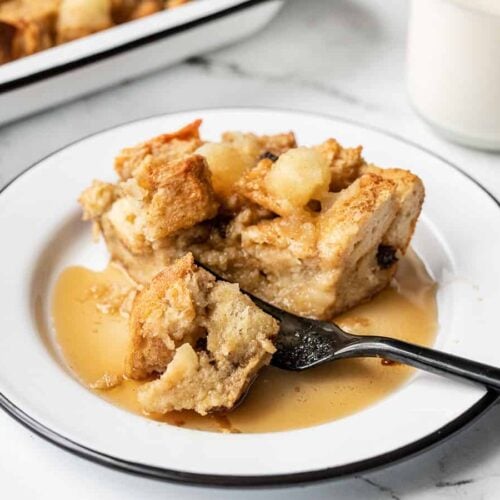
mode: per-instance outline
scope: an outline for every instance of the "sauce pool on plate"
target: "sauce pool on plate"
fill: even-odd
[[[271,367],[265,368],[252,386],[248,396],[238,408],[227,414],[210,415],[203,417],[192,412],[177,412],[161,416],[146,416],[170,424],[199,430],[248,433],[290,430],[321,424],[353,414],[375,403],[401,387],[414,372],[411,368],[374,358],[342,360],[302,372],[287,372]],[[111,263],[103,272],[97,272],[81,267],[69,267],[62,272],[55,287],[52,303],[52,314],[56,337],[66,362],[78,379],[97,394],[115,405],[136,413],[141,413],[136,397],[136,391],[143,382],[125,380],[115,387],[106,390],[96,389],[96,381],[111,380],[121,376],[128,338],[127,304],[133,300],[134,285],[124,272]],[[334,319],[341,327],[353,333],[385,335],[427,346],[433,345],[437,328],[436,286],[417,255],[410,250],[400,263],[393,283],[369,302],[358,306]]]

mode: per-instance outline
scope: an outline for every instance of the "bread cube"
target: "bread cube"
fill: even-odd
[[[395,194],[398,204],[398,209],[397,214],[393,222],[384,237],[384,244],[396,247],[403,255],[409,244],[414,231],[417,220],[421,210],[425,195],[424,187],[420,178],[406,170],[390,168],[386,169],[380,168],[373,165],[367,165],[360,170],[365,173],[373,173],[383,178],[394,182],[396,186]]]
[[[237,191],[245,198],[258,205],[270,211],[283,216],[291,215],[299,211],[285,198],[278,198],[272,195],[267,191],[265,183],[266,178],[271,170],[273,164],[272,160],[266,159],[262,159],[254,168],[249,171],[237,182],[236,187]]]
[[[330,209],[320,214],[318,247],[320,258],[331,266],[340,270],[347,266],[349,261],[355,263],[371,248],[375,246],[380,242],[393,221],[398,209],[395,183],[373,174],[365,174],[358,179],[342,192]]]
[[[198,155],[192,155],[175,164],[164,164],[155,169],[153,187],[150,200],[146,207],[146,214],[145,237],[151,242],[168,236],[181,229],[191,227],[198,223],[216,216],[218,206],[210,179],[210,173],[205,159]]]
[[[152,156],[155,161],[162,163],[178,162],[195,151],[202,143],[199,136],[199,128],[201,124],[201,120],[197,120],[173,133],[160,135],[133,147],[123,149],[116,158],[114,166],[115,170],[122,180],[126,180],[132,177],[133,173],[141,164],[148,155]]]
[[[362,147],[360,146],[353,148],[344,148],[334,139],[330,139],[313,148],[320,153],[328,162],[330,166],[331,174],[330,191],[337,192],[348,187],[360,174],[360,170],[365,163],[362,154]]]
[[[124,370],[128,377],[134,379],[143,379],[155,374],[162,374],[173,357],[176,348],[185,343],[195,344],[198,339],[206,333],[205,312],[208,302],[207,296],[215,281],[214,277],[202,269],[196,268],[192,254],[188,254],[170,266],[159,272],[145,288],[139,292],[135,299],[131,312],[129,324],[130,335],[129,348]]]
[[[132,197],[124,197],[117,200],[112,204],[110,209],[104,216],[113,227],[117,236],[126,247],[134,254],[138,254],[146,252],[150,250],[150,245],[145,236],[145,229],[144,204]]]

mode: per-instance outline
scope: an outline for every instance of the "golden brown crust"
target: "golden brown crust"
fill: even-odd
[[[135,169],[139,167],[145,158],[150,155],[156,160],[162,160],[165,162],[174,161],[178,161],[184,156],[195,151],[201,144],[199,133],[199,128],[202,122],[201,120],[196,120],[173,133],[159,135],[149,140],[132,147],[123,149],[116,158],[114,166],[115,170],[122,180],[126,180],[131,177]]]
[[[167,8],[173,8],[178,7],[185,4],[189,2],[191,0],[167,0],[165,1]]]
[[[97,219],[108,243],[120,241],[119,253],[123,253],[121,247],[125,247],[134,255],[150,254],[156,243],[183,229],[189,229],[201,222],[212,218],[216,215],[219,207],[210,180],[210,174],[205,159],[198,155],[191,155],[175,163],[161,160],[153,161],[150,155],[133,171],[135,176],[121,183],[112,190],[109,184],[96,182],[89,188],[83,192],[79,200],[84,210],[84,217]]]
[[[218,204],[215,199],[215,195],[210,180],[210,173],[203,157],[194,154],[177,164],[165,166],[164,168],[156,169],[154,175],[150,179],[154,192],[147,208],[146,223],[146,236],[148,240],[152,241],[167,237],[178,230],[191,227],[200,222],[212,218],[217,214]]]
[[[377,250],[394,219],[398,210],[395,182],[373,174],[364,174],[344,190],[330,210],[320,215],[319,237],[318,246],[323,267],[338,270],[334,281],[335,299],[324,313],[325,317],[331,317],[367,299],[387,285],[395,272],[396,265],[386,269],[379,266],[376,258]]]
[[[345,259],[356,261],[379,242],[393,221],[398,209],[395,197],[396,183],[373,174],[365,174],[352,183],[348,188],[344,190],[331,208],[319,216],[319,236],[318,247],[320,256],[324,263],[330,267],[341,269],[345,266]]]
[[[415,228],[425,197],[425,191],[424,186],[420,178],[409,171],[395,168],[382,169],[373,165],[366,165],[360,170],[363,172],[374,173],[386,179],[393,181],[397,187],[395,192],[399,207],[395,218],[391,226],[384,237],[384,243],[396,247],[403,255],[409,244]]]
[[[10,24],[0,20],[0,64],[8,62],[12,59],[12,44],[16,31],[15,27]]]

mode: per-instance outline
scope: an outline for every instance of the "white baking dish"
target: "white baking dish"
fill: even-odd
[[[208,51],[249,35],[261,28],[277,13],[285,0],[196,0],[178,8],[166,11],[101,32],[0,66],[0,124],[10,121],[62,102],[135,77],[153,70],[179,61],[195,54]]]

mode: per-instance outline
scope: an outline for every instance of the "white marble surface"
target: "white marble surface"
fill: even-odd
[[[500,198],[500,156],[466,149],[446,142],[432,132],[413,113],[405,94],[404,76],[407,3],[400,0],[289,0],[279,16],[258,36],[227,49],[192,60],[180,65],[0,128],[0,186],[38,159],[80,137],[115,124],[158,113],[192,108],[237,105],[263,105],[318,111],[351,118],[398,133],[439,153],[469,172]],[[465,431],[424,454],[383,470],[344,480],[296,488],[252,491],[204,489],[167,484],[126,475],[93,464],[68,454],[43,441],[0,412],[0,497],[8,499],[58,498],[85,499],[229,499],[233,498],[287,500],[306,498],[433,499],[497,499],[500,487],[500,406],[497,405]]]

